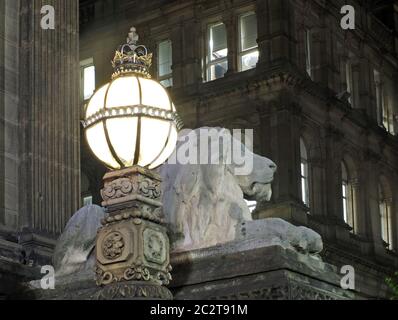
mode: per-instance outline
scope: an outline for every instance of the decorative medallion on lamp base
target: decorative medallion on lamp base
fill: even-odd
[[[169,284],[171,277],[171,268],[169,258],[169,241],[163,219],[161,199],[161,177],[147,169],[137,166],[128,168],[107,173],[104,177],[104,187],[101,192],[103,200],[103,205],[107,210],[109,216],[102,221],[103,226],[98,231],[96,243],[96,255],[97,259],[96,278],[98,286],[103,286],[98,298],[109,299],[172,299],[172,293],[164,286]]]

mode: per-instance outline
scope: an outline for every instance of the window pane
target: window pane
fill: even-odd
[[[247,206],[248,206],[251,213],[255,210],[257,205],[257,201],[253,201],[247,200],[245,199]]]
[[[306,65],[306,69],[307,73],[311,78],[312,76],[312,59],[311,55],[312,45],[312,36],[310,31],[306,29],[305,34],[305,47]]]
[[[208,77],[210,81],[213,80],[223,77],[227,70],[227,61],[222,61],[224,62],[217,63],[209,67],[209,73]]]
[[[92,203],[93,197],[91,196],[87,196],[83,198],[83,205],[85,206],[92,205],[93,201]]]
[[[307,196],[307,183],[305,178],[303,177],[301,180],[302,197],[302,200],[305,205],[308,205]]]
[[[348,223],[348,219],[347,204],[347,199],[345,198],[343,198],[343,208],[344,220],[347,224]]]
[[[243,51],[257,47],[257,23],[256,16],[253,12],[252,14],[240,17],[241,47],[242,51]]]
[[[158,48],[158,74],[160,77],[166,75],[171,74],[172,72],[172,44],[170,40],[160,42]]]
[[[352,67],[350,62],[347,62],[346,65],[346,89],[350,96],[348,99],[348,101],[352,106],[353,102],[353,91],[352,72]]]
[[[226,32],[225,25],[221,23],[216,25],[210,26],[210,37],[209,41],[210,61],[212,61],[222,58],[227,56],[228,52],[227,43]]]
[[[95,66],[89,66],[84,68],[83,76],[84,96],[84,100],[88,100],[91,97],[95,90]]]
[[[255,68],[258,61],[259,55],[259,53],[256,49],[256,51],[243,55],[241,59],[241,71],[249,70],[250,69]]]
[[[172,87],[173,85],[173,79],[171,78],[167,78],[169,79],[166,79],[159,82],[166,88]]]

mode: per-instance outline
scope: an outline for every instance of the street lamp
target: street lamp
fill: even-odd
[[[104,187],[101,191],[104,206],[109,214],[102,222],[103,226],[99,229],[96,241],[96,282],[101,287],[100,294],[103,299],[117,298],[172,298],[171,294],[164,286],[171,281],[169,259],[169,244],[162,213],[160,176],[151,170],[163,164],[174,150],[177,140],[177,133],[182,124],[176,112],[175,107],[163,86],[151,78],[149,73],[152,57],[145,46],[137,44],[138,38],[135,28],[131,28],[127,42],[118,49],[112,62],[114,70],[111,81],[96,91],[87,105],[84,124],[86,139],[94,155],[111,170],[104,176]]]

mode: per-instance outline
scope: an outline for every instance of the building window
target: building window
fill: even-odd
[[[301,188],[301,192],[302,202],[308,207],[310,206],[309,191],[309,179],[308,160],[307,149],[304,142],[302,138],[300,138],[300,170]]]
[[[377,118],[379,126],[380,126],[393,135],[395,133],[394,128],[394,114],[391,101],[390,102],[388,91],[380,73],[376,70],[374,70],[374,81],[376,98]]]
[[[243,71],[251,69],[255,67],[258,61],[259,55],[257,40],[257,20],[255,12],[251,12],[240,16],[239,19],[239,71]]]
[[[247,205],[250,211],[250,213],[254,213],[252,212],[256,209],[257,205],[257,201],[253,201],[247,200],[245,199]]]
[[[206,61],[207,65],[207,81],[211,81],[217,79],[222,78],[226,72],[228,68],[228,63],[227,58],[228,52],[227,43],[226,28],[223,23],[217,23],[208,26],[208,36],[207,57]]]
[[[306,69],[307,74],[312,78],[313,78],[313,70],[312,51],[312,34],[311,30],[307,29],[305,31],[304,37],[305,36],[304,42],[305,46]]]
[[[95,90],[95,66],[92,58],[85,60],[80,63],[81,73],[81,92],[82,100],[85,101],[89,100],[93,94]]]
[[[346,61],[345,66],[345,71],[346,89],[347,93],[349,94],[348,101],[351,105],[352,107],[353,105],[354,100],[353,89],[353,78],[352,65],[350,61]]]
[[[90,196],[84,196],[83,199],[83,206],[85,206],[92,205],[93,203],[93,198],[90,194]]]
[[[383,89],[382,84],[381,77],[380,73],[376,70],[374,70],[374,80],[376,99],[377,121],[379,126],[383,127]]]
[[[170,87],[173,85],[172,70],[172,43],[170,40],[166,40],[159,43],[157,52],[158,54],[157,65],[158,63],[158,79],[161,84],[165,87]]]
[[[393,248],[393,241],[392,218],[392,199],[390,191],[386,184],[379,184],[379,210],[381,225],[381,233],[382,239],[387,249],[392,250]]]
[[[355,209],[355,192],[351,178],[346,165],[343,161],[341,164],[342,182],[342,191],[343,213],[344,221],[351,227],[353,232],[356,232]]]

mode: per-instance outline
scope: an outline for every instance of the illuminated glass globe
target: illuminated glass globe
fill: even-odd
[[[113,64],[115,70],[112,81],[102,87],[93,95],[86,108],[84,124],[86,140],[95,156],[111,169],[120,169],[136,165],[153,169],[164,163],[174,150],[177,140],[177,133],[181,126],[176,110],[167,92],[161,84],[151,79],[148,71],[152,57],[144,46],[137,46],[136,42],[138,38],[135,34],[130,34],[130,43],[122,46],[116,53]]]

